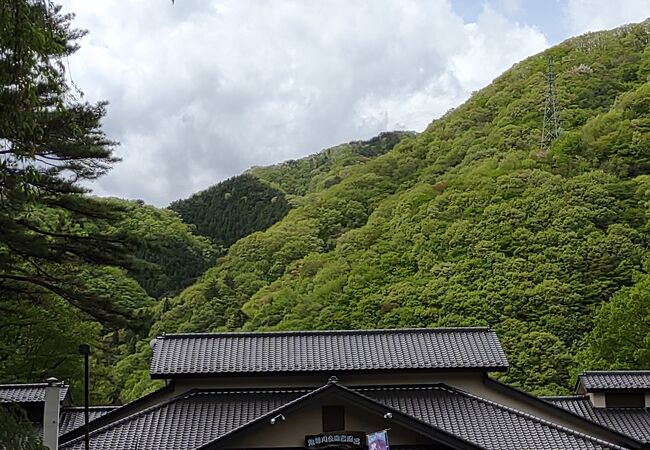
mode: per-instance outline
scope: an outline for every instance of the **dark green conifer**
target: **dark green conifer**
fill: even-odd
[[[84,195],[86,182],[105,174],[118,159],[113,152],[115,143],[109,140],[101,129],[101,120],[105,113],[105,103],[92,104],[79,100],[82,96],[68,79],[64,68],[65,59],[78,49],[77,41],[85,33],[70,27],[71,16],[62,14],[59,6],[36,0],[4,0],[0,7],[0,298],[23,298],[27,301],[36,301],[40,296],[55,293],[93,316],[109,322],[122,323],[129,322],[126,311],[116,306],[109,297],[92,293],[78,276],[77,264],[128,266],[133,262],[129,256],[132,239],[123,234],[116,233],[112,224],[121,215],[121,209],[114,204]]]

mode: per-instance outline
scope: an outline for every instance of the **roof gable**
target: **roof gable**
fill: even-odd
[[[404,428],[454,449],[550,448],[572,450],[590,450],[623,449],[618,446],[568,429],[533,416],[458,390],[445,385],[351,388],[343,386],[334,381],[317,389],[270,389],[252,390],[192,391],[118,421],[91,433],[91,447],[96,450],[116,450],[128,448],[137,444],[138,448],[153,448],[164,450],[180,448],[209,450],[225,448],[240,438],[272,426],[270,419],[281,414],[286,415],[288,425],[311,405],[341,399],[369,413],[378,417],[391,413],[389,424]],[[61,445],[62,450],[82,450],[84,439],[78,438]]]
[[[150,371],[152,378],[168,378],[191,376],[281,373],[346,372],[450,369],[461,370],[502,371],[507,369],[508,365],[505,354],[495,333],[487,328],[443,328],[439,329],[417,329],[252,333],[177,334],[161,336],[152,342],[153,354]]]
[[[223,448],[239,436],[265,427],[272,426],[270,422],[272,418],[302,409],[324,398],[330,399],[335,398],[346,400],[368,411],[372,411],[381,416],[387,413],[391,414],[391,422],[404,427],[454,449],[475,450],[487,450],[484,446],[467,441],[447,431],[428,424],[380,402],[357,391],[341,385],[336,381],[336,377],[332,377],[327,384],[292,401],[230,432],[201,447],[196,450],[214,450]]]

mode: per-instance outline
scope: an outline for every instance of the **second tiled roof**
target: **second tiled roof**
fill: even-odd
[[[81,427],[85,424],[85,411],[83,407],[71,407],[67,408],[64,408],[61,412],[59,435],[63,435],[74,429]],[[117,406],[94,406],[89,408],[89,421],[94,420],[118,408]]]
[[[189,334],[165,335],[153,341],[153,355],[150,374],[154,377],[194,374],[228,374],[263,372],[319,372],[421,369],[463,369],[504,370],[509,366],[496,334],[487,328],[445,328],[441,329],[416,329],[294,332]]]
[[[265,391],[234,391],[226,392],[204,391],[191,391],[187,394],[162,403],[115,422],[90,434],[90,448],[97,450],[128,450],[137,448],[146,449],[169,450],[184,449],[193,450],[295,399],[304,395],[309,391],[299,390],[269,390]],[[62,450],[84,450],[84,437],[80,437],[59,446]]]
[[[626,435],[645,443],[650,443],[650,410],[646,408],[594,408],[587,397],[579,396],[573,397],[551,397],[543,399],[550,403],[586,418],[605,427]]]
[[[8,384],[0,385],[0,403],[20,403],[43,402],[45,401],[45,390],[47,386],[47,383],[34,383],[30,384]],[[68,386],[63,386],[59,393],[60,397],[60,402],[64,400],[68,392]]]
[[[591,450],[622,449],[617,446],[565,428],[528,414],[446,386],[387,388],[361,389],[359,392],[377,400],[381,403],[394,408],[408,415],[460,437],[467,441],[487,449],[494,450],[546,449],[565,450]]]
[[[401,388],[389,386],[372,388],[362,388],[354,390],[364,396],[465,441],[472,445],[491,450],[552,449],[561,450],[613,450],[622,448],[567,429],[521,412],[443,385]],[[91,433],[91,448],[98,450],[125,450],[135,448],[166,450],[185,449],[196,449],[241,428],[267,414],[291,403],[299,402],[311,395],[309,390],[292,389],[286,390],[230,391],[193,391],[130,416]],[[60,445],[64,450],[82,450],[84,443],[81,437]],[[329,389],[338,389],[332,385]]]

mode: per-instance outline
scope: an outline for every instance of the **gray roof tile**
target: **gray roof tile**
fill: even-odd
[[[45,388],[47,387],[47,383],[34,383],[30,384],[6,384],[0,385],[0,403],[21,403],[44,402],[45,396]],[[60,392],[60,401],[64,401],[68,393],[68,386],[63,386]]]
[[[262,391],[193,391],[123,419],[91,433],[90,447],[94,450],[109,450],[154,449],[158,450],[195,449],[245,424],[306,394],[307,390],[264,390]],[[61,450],[82,450],[85,444],[82,437],[60,445]]]
[[[650,371],[587,371],[578,376],[578,386],[582,386],[587,392],[593,391],[616,390],[650,390]]]
[[[151,375],[155,378],[202,374],[228,374],[266,372],[360,371],[371,370],[428,369],[460,369],[504,370],[509,366],[496,334],[487,328],[446,328],[442,329],[417,329],[252,333],[179,334],[162,336],[153,341],[153,356],[151,364]]]
[[[446,386],[427,386],[429,387],[371,388],[360,392],[386,405],[434,426],[442,429],[477,445],[493,450],[548,449],[563,450],[580,450],[621,449],[623,448],[562,427],[533,416]]]
[[[639,441],[646,443],[650,443],[650,410],[645,408],[594,408],[588,398],[583,396],[578,396],[574,397],[550,397],[543,399],[551,403],[610,429],[617,431]]]
[[[84,425],[85,421],[84,407],[66,407],[61,412],[59,435],[62,435]],[[96,419],[118,408],[117,406],[94,406],[89,408],[89,421]]]
[[[359,388],[355,391],[380,403],[480,447],[492,450],[536,449],[577,450],[601,450],[622,448],[561,427],[532,416],[445,386]],[[133,448],[162,450],[183,449],[192,450],[209,443],[281,407],[300,402],[311,395],[314,390],[285,390],[225,391],[194,391],[138,413],[91,433],[91,449],[96,450],[124,450]],[[62,450],[83,450],[83,439],[79,438],[61,445]]]

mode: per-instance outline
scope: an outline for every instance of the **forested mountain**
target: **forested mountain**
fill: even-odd
[[[584,368],[650,368],[650,294],[648,290],[650,187],[650,22],[639,24],[574,38],[514,66],[459,107],[432,123],[423,133],[403,140],[392,150],[364,164],[345,167],[345,178],[329,183],[325,177],[307,185],[299,175],[289,174],[295,164],[251,171],[297,196],[296,207],[268,230],[241,238],[198,282],[167,303],[158,313],[150,335],[178,331],[355,328],[420,326],[489,325],[495,328],[504,342],[512,367],[505,379],[535,393],[564,393],[570,388],[571,372]],[[548,55],[553,57],[557,74],[557,97],[562,135],[547,150],[540,147]],[[144,363],[148,349],[143,343],[140,354],[128,359],[136,366]],[[130,390],[127,398],[143,391]]]
[[[169,208],[179,214],[185,223],[194,225],[198,234],[208,237],[219,246],[228,247],[239,239],[253,232],[263,230],[267,228],[285,216],[290,207],[283,192],[268,185],[248,174],[244,174],[219,183],[184,200],[178,200],[170,204]]]
[[[401,139],[412,134],[405,132],[386,132],[368,141],[358,141],[340,145],[301,159],[265,167],[255,167],[243,174],[219,183],[186,199],[171,202],[169,208],[179,214],[185,223],[195,226],[197,234],[210,238],[215,244],[227,248],[238,240],[256,231],[263,231],[286,216],[291,206],[291,200],[315,190],[320,190],[338,183],[346,176],[352,166],[364,163],[392,149]]]
[[[136,342],[146,336],[146,330],[150,322],[149,313],[157,307],[156,298],[170,291],[178,291],[189,284],[215,261],[216,250],[207,238],[195,236],[188,225],[184,224],[175,213],[134,202],[115,199],[104,199],[124,212],[121,218],[114,221],[115,232],[140,236],[141,241],[135,252],[140,260],[129,270],[103,265],[83,265],[67,266],[91,293],[111,297],[121,309],[143,322],[143,329],[139,330],[115,326],[97,319],[73,306],[53,293],[40,295],[37,302],[29,302],[17,295],[0,297],[0,380],[8,382],[35,382],[53,376],[70,382],[76,398],[81,398],[82,367],[77,348],[81,342],[91,343],[93,350],[94,396],[98,402],[116,401],[122,389],[118,375],[123,379],[128,373],[121,374],[121,365],[116,363],[122,358],[134,352]]]
[[[135,252],[135,256],[144,263],[128,272],[151,297],[157,298],[174,295],[189,285],[209,267],[213,265],[221,250],[206,237],[196,235],[192,226],[183,223],[179,216],[172,211],[156,208],[137,201],[127,201],[112,199],[113,202],[121,203],[126,210],[124,217],[119,223],[119,227],[142,237],[142,243]]]
[[[290,160],[280,164],[263,167],[253,167],[247,172],[252,175],[269,183],[273,186],[291,196],[303,196],[309,193],[325,189],[339,183],[349,173],[352,166],[364,163],[375,157],[385,154],[404,138],[410,136],[414,136],[414,132],[405,132],[396,131],[382,133],[378,136],[367,141],[356,141],[330,148],[316,154],[297,160]]]
[[[75,51],[79,33],[69,27],[69,19],[44,3],[18,0],[22,8],[0,8],[5,26],[0,32],[4,47],[18,49],[11,64],[0,66],[0,81],[4,87],[0,139],[9,144],[0,165],[0,382],[40,381],[47,375],[69,380],[78,393],[82,371],[77,345],[88,341],[93,347],[93,399],[100,403],[130,400],[155,387],[148,378],[149,339],[163,332],[228,330],[309,329],[491,325],[500,335],[512,366],[503,379],[538,394],[567,392],[574,372],[584,368],[650,368],[650,343],[650,22],[574,38],[514,66],[462,105],[435,121],[422,133],[385,133],[369,141],[345,144],[297,161],[256,168],[161,210],[135,202],[87,196],[79,181],[98,178],[114,164],[113,145],[99,128],[105,105],[75,102],[60,61]],[[549,55],[554,59],[561,135],[549,148],[540,146]]]

